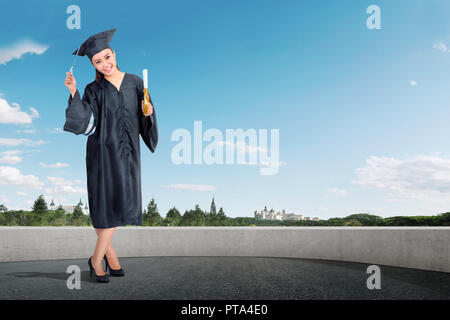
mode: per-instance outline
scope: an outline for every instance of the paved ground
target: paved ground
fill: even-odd
[[[200,300],[248,300],[263,299],[286,300],[309,299],[450,299],[450,273],[435,272],[412,269],[381,266],[381,290],[369,290],[366,285],[368,264],[331,261],[287,258],[245,257],[144,257],[142,258],[120,258],[121,265],[126,273],[125,277],[111,277],[111,282],[104,284],[95,282],[89,275],[88,259],[32,261],[28,262],[12,262],[0,263],[0,299],[140,299],[163,300],[179,299]],[[69,265],[78,265],[81,270],[81,289],[67,289],[67,281],[69,274],[65,271]]]

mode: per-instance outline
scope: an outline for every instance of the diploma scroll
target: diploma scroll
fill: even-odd
[[[148,112],[150,104],[150,101],[148,89],[148,71],[147,69],[143,69],[143,75],[144,87],[143,91],[144,97],[144,111],[143,109],[144,117]]]

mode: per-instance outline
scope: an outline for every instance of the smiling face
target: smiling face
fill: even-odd
[[[108,48],[99,52],[95,55],[93,56],[91,61],[96,70],[106,76],[110,76],[114,74],[117,70],[116,66],[115,53],[109,48]]]

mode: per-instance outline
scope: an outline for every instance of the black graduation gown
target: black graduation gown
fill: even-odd
[[[140,136],[153,154],[158,143],[158,131],[154,104],[149,98],[154,108],[152,115],[144,117],[141,106],[143,98],[143,80],[137,75],[126,73],[123,79],[119,90],[110,82],[102,77],[98,82],[94,81],[86,86],[82,99],[77,89],[73,98],[69,97],[64,130],[79,135],[88,135],[86,150],[87,187],[91,220],[95,228],[108,228],[124,225],[142,225],[141,165],[140,160]]]

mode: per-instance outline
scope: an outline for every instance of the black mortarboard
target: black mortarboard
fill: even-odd
[[[109,30],[98,33],[88,38],[78,49],[73,52],[73,55],[77,55],[82,56],[86,55],[89,57],[90,61],[94,55],[103,50],[107,48],[110,48],[109,44],[116,30],[115,28]]]

